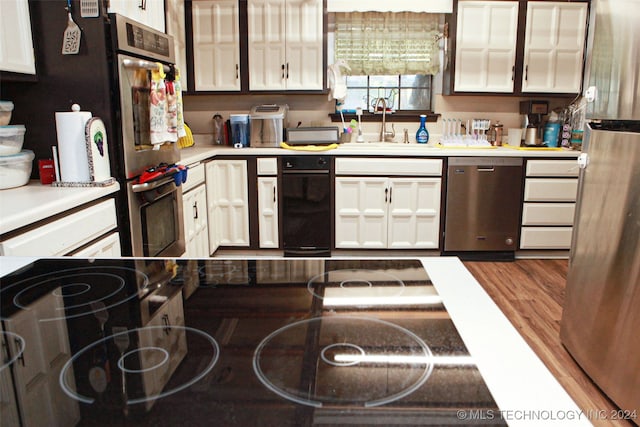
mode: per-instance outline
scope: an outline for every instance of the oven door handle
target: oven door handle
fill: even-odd
[[[151,71],[158,70],[158,63],[153,62],[140,59],[132,60],[134,59],[123,59],[122,64],[125,68],[134,69],[145,69]],[[169,67],[163,64],[164,73],[168,73],[171,69]]]
[[[155,181],[152,181],[141,184],[133,184],[131,188],[134,193],[139,193],[144,192],[155,189],[169,183],[175,183],[173,177],[169,177]]]

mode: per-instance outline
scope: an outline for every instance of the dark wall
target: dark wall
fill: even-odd
[[[25,82],[2,80],[0,88],[1,99],[15,102],[11,123],[26,125],[24,148],[33,150],[36,156],[32,176],[38,178],[37,159],[51,158],[51,147],[57,144],[55,121],[55,112],[70,111],[72,104],[78,103],[83,111],[90,111],[93,115],[103,119],[109,137],[115,132],[110,114],[111,104],[110,81],[112,80],[110,60],[107,55],[108,34],[106,34],[105,17],[91,18],[81,18],[79,0],[73,1],[73,18],[82,31],[79,55],[61,55],[64,30],[67,25],[67,14],[64,1],[30,0],[31,20],[36,60],[36,81]]]

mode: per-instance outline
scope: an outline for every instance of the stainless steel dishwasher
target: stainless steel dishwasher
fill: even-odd
[[[444,238],[444,252],[474,252],[472,251],[514,253],[517,245],[519,233],[519,219],[521,202],[523,167],[522,158],[481,157],[453,157],[448,159],[446,204]]]

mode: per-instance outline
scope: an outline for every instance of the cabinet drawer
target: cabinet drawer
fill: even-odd
[[[390,159],[366,158],[336,158],[335,163],[336,175],[365,175],[388,176],[442,176],[442,159],[423,159],[401,158]]]
[[[558,178],[538,179],[534,178],[525,180],[524,201],[548,201],[552,202],[556,201],[571,202],[576,201],[578,181],[577,179],[566,179]]]
[[[572,227],[522,227],[521,232],[520,249],[569,249],[571,244]]]
[[[203,163],[200,163],[195,166],[189,168],[187,174],[187,180],[182,186],[182,190],[183,194],[188,191],[205,182],[205,168]]]
[[[575,203],[525,203],[523,208],[522,225],[572,225],[575,208]]]
[[[118,232],[114,232],[94,243],[75,252],[72,255],[76,257],[89,258],[117,258],[121,257],[120,237]]]
[[[66,216],[6,240],[0,244],[0,253],[5,256],[62,256],[99,237],[107,232],[117,227],[117,220],[114,199],[109,199]]]
[[[277,158],[257,158],[257,175],[277,175],[278,170],[277,167]]]
[[[528,160],[526,164],[526,176],[537,177],[577,177],[579,173],[579,169],[576,158],[569,160]]]

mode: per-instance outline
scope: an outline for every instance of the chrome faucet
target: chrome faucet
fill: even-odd
[[[382,122],[380,134],[380,142],[393,142],[393,138],[395,137],[395,130],[392,122],[392,131],[390,132],[386,131],[386,100],[381,97],[376,100],[374,107],[374,112],[378,110],[378,106],[382,101]]]

